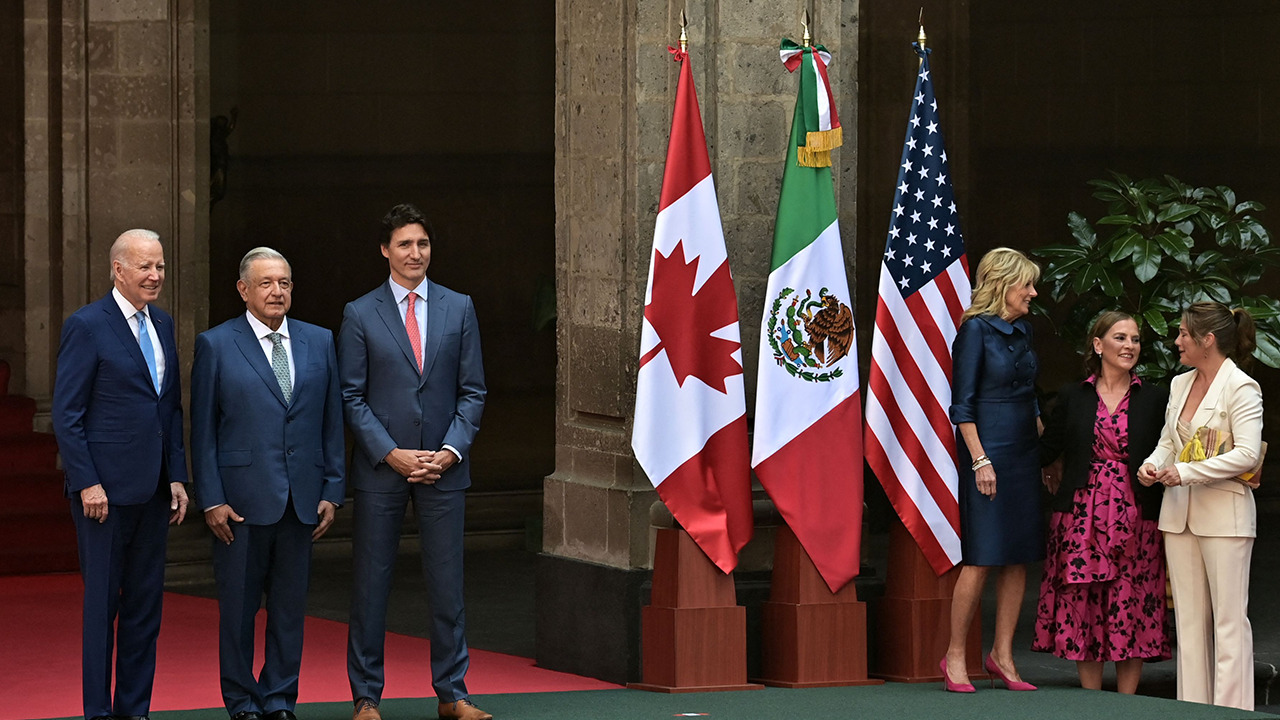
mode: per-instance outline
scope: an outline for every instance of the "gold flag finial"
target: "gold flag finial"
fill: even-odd
[[[680,12],[680,27],[679,44],[681,51],[687,51],[688,42],[687,29],[688,22],[685,10],[683,8]]]
[[[812,37],[810,30],[811,18],[808,10],[806,9],[803,14],[802,21],[803,32],[802,41],[803,47],[811,47]]]
[[[925,30],[923,24],[923,7],[921,7],[918,21],[919,23],[919,29],[917,41],[921,50],[922,51],[926,49],[926,39],[927,41]],[[919,64],[922,68],[923,62],[923,55],[919,61]]]

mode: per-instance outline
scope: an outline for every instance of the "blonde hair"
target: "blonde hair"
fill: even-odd
[[[1011,288],[1035,282],[1039,279],[1041,270],[1039,266],[1020,251],[1005,247],[1000,247],[991,250],[983,257],[978,266],[971,304],[962,316],[961,321],[983,314],[1002,315],[1005,309],[1005,296]]]

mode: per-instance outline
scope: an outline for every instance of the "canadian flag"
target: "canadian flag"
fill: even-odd
[[[735,569],[739,550],[751,539],[753,528],[744,381],[736,296],[726,252],[718,205],[688,55],[682,50],[672,50],[681,66],[645,300],[632,445],[636,458],[671,513],[719,569],[727,573]]]

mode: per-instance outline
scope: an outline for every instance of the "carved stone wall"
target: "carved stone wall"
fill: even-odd
[[[175,316],[184,376],[189,370],[195,333],[207,324],[208,218],[208,73],[207,0],[26,0],[24,7],[24,132],[25,262],[24,297],[26,354],[23,390],[48,406],[62,318],[110,290],[108,248],[121,231],[144,226],[161,233],[169,267],[161,303]]]
[[[730,0],[685,3],[666,0],[559,1],[557,5],[556,160],[558,355],[556,470],[544,483],[544,560],[539,569],[539,664],[615,679],[634,679],[640,582],[651,562],[649,509],[657,495],[632,458],[630,438],[643,299],[678,72],[666,48],[678,39],[680,9],[689,15],[690,52],[724,224],[728,254],[738,293],[749,408],[753,402],[758,337],[782,165],[797,84],[779,62],[778,42],[785,35],[799,40],[801,5]],[[843,123],[857,123],[857,1],[819,0],[811,5],[815,37],[836,55],[831,76]],[[849,132],[843,149],[836,152],[838,193],[847,246],[853,247],[855,133]]]

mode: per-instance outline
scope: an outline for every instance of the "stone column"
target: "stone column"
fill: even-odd
[[[688,8],[691,58],[722,211],[730,263],[737,283],[750,409],[774,215],[796,86],[779,61],[777,44],[783,35],[800,39],[800,5],[742,0],[675,2],[668,0],[596,1],[558,0],[556,139],[558,358],[556,471],[544,483],[544,552],[538,568],[538,664],[619,682],[639,679],[639,615],[651,566],[649,509],[657,495],[630,453],[630,436],[643,300],[678,70],[666,49],[678,38],[680,9]],[[837,152],[838,178],[852,186],[854,165],[857,25],[854,0],[818,0],[812,9],[817,37],[839,58],[831,77],[847,129],[845,149]],[[847,245],[852,247],[852,202],[842,203]]]
[[[208,0],[25,0],[26,31],[26,203],[26,391],[47,408],[52,389],[59,332],[63,318],[111,289],[108,250],[121,231],[137,227],[153,229],[163,237],[168,268],[161,304],[176,318],[183,374],[188,374],[195,332],[207,325],[208,263]]]

